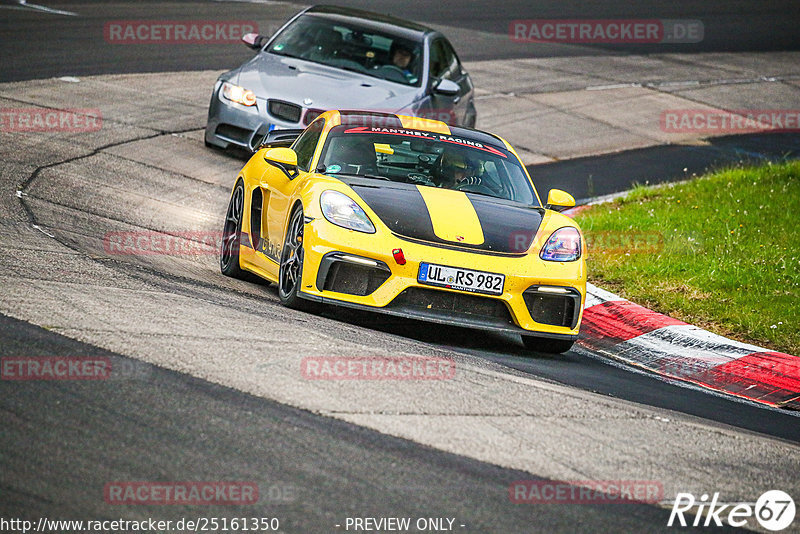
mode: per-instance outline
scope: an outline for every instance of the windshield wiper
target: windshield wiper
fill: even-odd
[[[283,52],[277,51],[272,51],[272,50],[268,52],[283,57],[284,57],[296,59],[305,60],[307,61],[308,59],[298,55]]]
[[[332,64],[325,63],[327,64],[326,65],[344,70],[361,74],[371,75],[368,70],[364,69],[360,69],[355,67],[347,66],[343,66]]]
[[[323,171],[322,174],[335,177],[338,176],[345,176],[363,178],[374,179],[378,179],[382,180],[393,181],[389,178],[384,176],[369,174],[350,173],[334,172]]]
[[[506,198],[491,194],[481,192],[473,191],[463,191],[456,189],[455,190],[463,192],[469,194],[474,194],[478,195],[485,196],[497,199],[508,200]]]

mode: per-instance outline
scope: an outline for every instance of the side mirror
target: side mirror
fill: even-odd
[[[441,79],[434,87],[434,91],[435,93],[447,96],[453,96],[457,94],[461,90],[458,84],[450,80],[446,79]]]
[[[575,200],[573,196],[563,190],[555,189],[551,189],[548,194],[547,203],[545,208],[560,212],[564,210],[575,206]]]
[[[247,46],[252,49],[257,50],[261,48],[266,42],[267,37],[254,33],[248,33],[242,36],[241,41]]]
[[[270,149],[264,154],[264,158],[267,163],[280,169],[290,180],[295,178],[299,174],[297,168],[297,154],[291,148],[279,147]]]

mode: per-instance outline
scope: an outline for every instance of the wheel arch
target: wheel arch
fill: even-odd
[[[292,201],[290,209],[288,209],[286,213],[286,217],[284,223],[284,228],[288,230],[288,226],[293,215],[298,208],[302,209],[304,213],[306,212],[304,204],[301,197],[298,197]]]

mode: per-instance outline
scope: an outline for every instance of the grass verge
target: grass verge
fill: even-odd
[[[713,173],[686,183],[637,188],[615,202],[591,207],[576,215],[587,242],[590,281],[654,310],[733,338],[800,356],[800,161],[755,167],[736,168]]]

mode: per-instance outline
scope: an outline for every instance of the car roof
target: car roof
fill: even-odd
[[[436,120],[382,112],[355,110],[332,110],[323,114],[326,118],[333,113],[338,113],[340,120],[340,124],[379,125],[389,128],[403,128],[403,118],[407,123],[414,124],[404,127],[426,131],[440,132],[449,130],[450,135],[464,138],[490,145],[506,148],[507,144],[501,137],[487,132],[463,127],[448,125],[440,121]]]
[[[486,144],[498,146],[505,148],[505,142],[498,136],[494,134],[480,130],[456,126],[449,126],[452,135],[466,138]]]
[[[395,17],[362,10],[338,6],[322,5],[316,5],[308,9],[304,13],[331,20],[336,20],[344,22],[355,22],[368,29],[389,31],[400,37],[416,40],[421,40],[426,34],[436,32],[433,29],[413,22]]]

